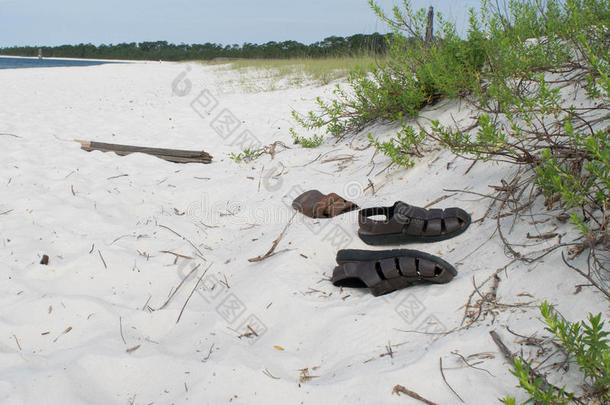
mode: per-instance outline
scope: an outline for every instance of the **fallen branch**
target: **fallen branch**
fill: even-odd
[[[145,147],[126,145],[112,144],[90,141],[74,140],[81,144],[81,149],[89,151],[113,152],[121,156],[128,155],[132,153],[142,153],[154,156],[161,159],[176,163],[211,163],[212,159],[211,155],[204,151],[198,151],[182,150],[158,148]]]
[[[289,221],[284,228],[279,236],[273,241],[272,246],[264,255],[253,258],[248,259],[249,262],[259,262],[264,260],[268,258],[283,252],[290,250],[291,249],[284,249],[280,251],[276,252],[275,251],[279,243],[282,239],[287,229],[296,215],[296,211],[292,216]]]

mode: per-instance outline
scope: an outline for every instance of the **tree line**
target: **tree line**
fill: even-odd
[[[388,49],[387,34],[374,33],[372,34],[358,34],[346,37],[332,36],[308,45],[296,41],[268,42],[263,44],[245,43],[241,45],[224,45],[215,43],[193,44],[172,44],[165,41],[143,42],[138,43],[102,44],[98,46],[91,44],[63,45],[51,47],[43,46],[8,47],[0,49],[0,54],[4,55],[37,57],[41,49],[43,57],[57,57],[107,59],[154,60],[178,61],[183,60],[211,60],[217,58],[291,58],[302,57],[319,58],[335,56],[346,56],[364,54],[385,54]]]

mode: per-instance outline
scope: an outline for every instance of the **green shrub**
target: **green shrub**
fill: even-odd
[[[263,154],[263,150],[262,149],[254,150],[247,148],[248,149],[244,149],[242,152],[235,154],[237,153],[232,152],[229,157],[233,160],[238,163],[243,162],[248,162],[257,158]]]
[[[391,18],[370,0],[374,12],[392,28],[388,58],[369,73],[356,69],[349,75],[345,87],[337,86],[332,100],[317,99],[318,111],[301,115],[293,110],[293,117],[307,130],[323,130],[336,137],[359,132],[371,123],[381,121],[399,121],[403,129],[392,139],[383,143],[369,137],[373,145],[399,166],[410,167],[426,136],[466,158],[507,162],[520,166],[519,176],[529,171],[523,182],[513,178],[519,190],[510,189],[514,195],[523,195],[526,188],[536,186],[546,195],[549,209],[558,202],[585,236],[587,247],[610,246],[607,209],[609,205],[609,130],[599,128],[608,118],[610,86],[609,34],[610,18],[609,0],[509,0],[500,3],[483,0],[479,12],[470,11],[470,21],[467,39],[463,40],[456,35],[454,27],[438,15],[436,27],[437,37],[430,43],[425,42],[426,10],[415,10],[404,0],[401,7],[394,7]],[[465,96],[478,113],[478,129],[473,133],[433,121],[425,137],[409,126],[407,120],[417,117],[421,108],[441,98]],[[575,90],[584,89],[590,106],[571,105],[561,90],[568,86]],[[500,200],[511,196],[499,195]]]
[[[478,72],[484,61],[481,45],[482,38],[477,31],[468,41],[461,40],[456,33],[453,25],[445,21],[439,13],[437,25],[439,34],[433,43],[425,43],[424,38],[426,26],[426,15],[424,10],[414,11],[407,0],[403,0],[404,12],[398,7],[393,8],[393,17],[389,17],[371,0],[369,3],[377,15],[387,23],[394,31],[390,39],[390,50],[387,60],[382,61],[368,71],[355,68],[346,79],[349,92],[338,84],[334,91],[335,99],[328,101],[317,98],[318,112],[309,112],[305,116],[293,111],[293,117],[305,129],[324,129],[326,133],[337,137],[361,131],[366,125],[379,120],[398,121],[401,117],[414,118],[421,108],[444,97],[454,97],[471,92],[478,81]]]
[[[608,49],[610,38],[607,33],[610,16],[607,0],[546,0],[516,1],[510,0],[504,12],[483,1],[480,19],[471,18],[471,38],[487,38],[478,44],[483,46],[487,61],[480,74],[484,85],[473,90],[480,111],[477,137],[433,123],[429,135],[458,154],[471,156],[476,159],[505,161],[530,168],[535,174],[533,181],[547,196],[549,202],[560,201],[582,233],[590,238],[591,245],[608,244],[608,223],[605,212],[609,196],[609,135],[607,130],[594,130],[595,124],[607,117],[609,87],[607,71],[609,66]],[[568,104],[561,96],[561,87],[585,88],[590,101],[598,106],[586,108]],[[503,120],[505,129],[499,131],[496,120]]]
[[[575,131],[569,121],[566,125],[565,133],[571,138],[570,143],[578,148],[579,160],[577,169],[574,168],[573,160],[560,159],[552,153],[551,149],[546,149],[542,151],[540,164],[537,168],[537,183],[551,200],[556,194],[563,201],[568,209],[573,210],[571,217],[572,221],[586,236],[590,231],[590,222],[596,223],[600,226],[604,225],[595,216],[595,211],[602,210],[610,199],[610,134],[606,131],[599,131],[591,136]]]
[[[557,404],[566,404],[576,399],[581,403],[608,403],[610,399],[610,347],[608,337],[610,333],[604,330],[604,324],[601,313],[595,315],[589,314],[588,323],[584,321],[572,323],[559,317],[550,304],[543,302],[539,308],[548,332],[552,333],[554,342],[577,363],[583,379],[584,394],[578,399],[573,393],[565,392],[565,387],[557,388],[546,383],[542,376],[535,377],[531,371],[529,365],[522,359],[516,357],[511,373],[517,377],[520,387],[528,393],[529,399],[524,403]],[[517,404],[513,397],[507,396],[504,400],[505,404]]]
[[[293,139],[295,144],[299,144],[304,148],[315,148],[321,145],[323,141],[323,137],[318,135],[314,135],[313,137],[309,138],[298,135],[292,127],[289,131]]]
[[[421,144],[426,135],[422,130],[418,134],[413,127],[402,123],[402,130],[397,134],[395,138],[391,138],[389,141],[381,142],[374,138],[371,133],[368,134],[369,142],[378,150],[390,158],[395,163],[405,168],[408,168],[414,165],[413,157],[423,157],[422,153],[420,149]]]

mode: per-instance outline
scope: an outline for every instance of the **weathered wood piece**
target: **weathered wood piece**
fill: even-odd
[[[169,161],[177,163],[211,163],[212,159],[211,155],[204,151],[196,151],[146,147],[127,145],[113,144],[98,142],[77,140],[75,141],[81,144],[81,149],[89,151],[113,152],[121,156],[128,155],[132,153],[142,153],[147,154]]]

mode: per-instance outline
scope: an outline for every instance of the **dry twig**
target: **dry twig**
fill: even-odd
[[[176,324],[178,323],[190,299],[196,290],[200,283],[202,279],[212,265],[213,264],[210,264],[199,278],[197,282],[189,295],[186,300],[181,310],[177,319]]]
[[[271,247],[264,255],[253,258],[248,259],[249,262],[259,262],[278,254],[289,250],[291,249],[285,249],[275,252],[275,250],[282,239],[285,233],[292,221],[296,214],[296,211],[290,219],[280,234],[273,242]]]
[[[161,310],[165,308],[176,294],[187,279],[189,278],[191,274],[197,270],[200,266],[200,264],[199,264],[193,268],[183,279],[173,291],[162,306],[157,309],[157,310]]]
[[[461,397],[450,385],[447,381],[445,376],[444,374],[442,362],[442,358],[443,357],[439,358],[439,367],[442,378],[445,383],[449,388],[458,398],[463,404],[464,402],[464,401]]]
[[[401,393],[407,395],[412,398],[420,401],[428,405],[439,405],[436,403],[431,401],[424,398],[415,392],[410,390],[403,386],[396,384],[393,389],[392,394],[400,395]]]

